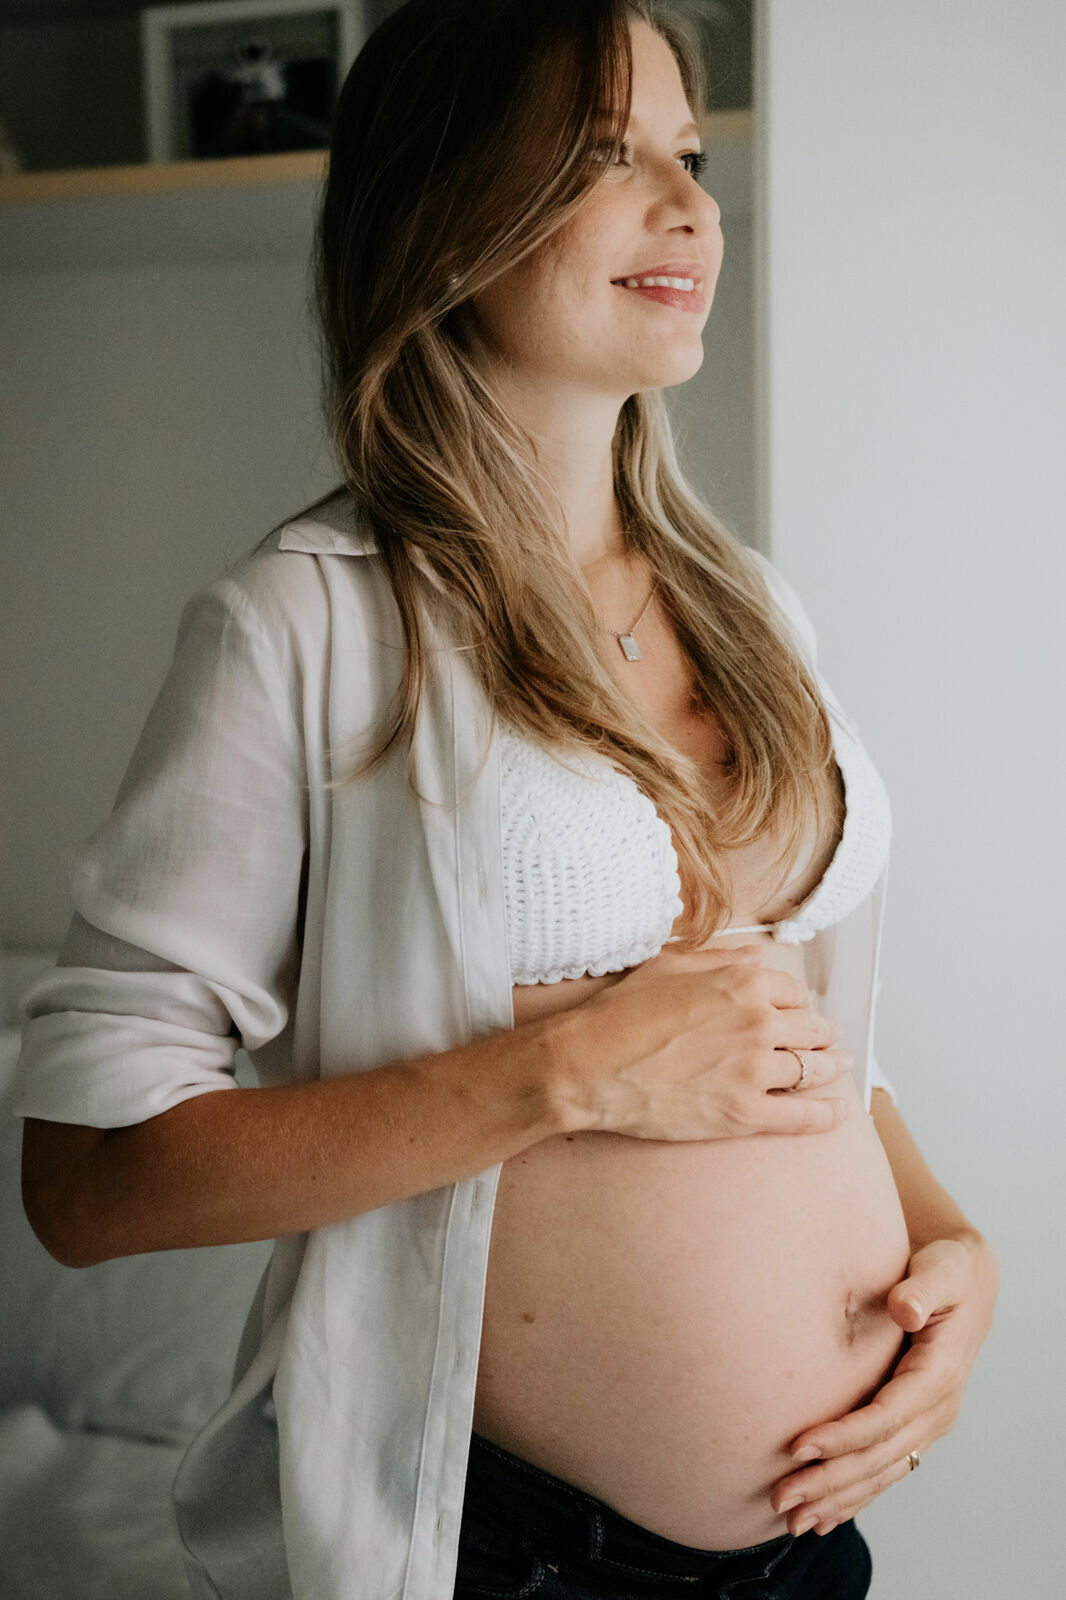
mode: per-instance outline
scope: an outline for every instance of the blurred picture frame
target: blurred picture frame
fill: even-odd
[[[334,106],[345,76],[368,33],[362,0],[206,0],[145,8],[140,12],[147,156],[149,163],[208,159],[328,148]]]

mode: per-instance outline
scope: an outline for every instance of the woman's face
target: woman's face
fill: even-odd
[[[494,360],[503,363],[509,383],[566,392],[571,399],[583,391],[621,404],[635,391],[681,383],[696,373],[703,359],[702,336],[723,256],[719,206],[691,174],[700,142],[675,59],[665,39],[641,21],[632,27],[633,75],[631,118],[620,162],[608,167],[577,213],[541,247],[475,297],[471,305]],[[695,292],[681,294],[679,305],[623,285],[623,280],[650,274],[666,265],[668,276],[697,278]]]

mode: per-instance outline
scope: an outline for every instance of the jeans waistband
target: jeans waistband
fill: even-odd
[[[673,1542],[622,1516],[594,1496],[528,1462],[477,1433],[472,1433],[466,1487],[467,1496],[492,1509],[504,1519],[524,1524],[552,1542],[559,1551],[620,1565],[634,1571],[693,1578],[711,1576],[720,1581],[730,1578],[766,1576],[797,1542],[790,1532],[752,1546],[726,1550],[703,1550]]]

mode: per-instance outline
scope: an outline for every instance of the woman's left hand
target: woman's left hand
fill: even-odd
[[[998,1288],[998,1267],[992,1247],[974,1229],[928,1243],[910,1257],[907,1276],[889,1290],[886,1309],[911,1338],[910,1345],[869,1404],[841,1418],[806,1430],[791,1443],[793,1459],[805,1447],[816,1446],[820,1460],[778,1481],[771,1494],[772,1509],[780,1513],[799,1497],[803,1500],[789,1515],[789,1531],[797,1535],[812,1527],[820,1536],[846,1521],[896,1481],[909,1474],[908,1453],[916,1449],[920,1454],[955,1425],[974,1360],[991,1324]]]

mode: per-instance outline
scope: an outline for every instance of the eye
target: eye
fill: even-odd
[[[624,141],[621,146],[616,159],[620,164],[628,164],[628,159],[631,153],[631,147],[628,141]],[[599,147],[598,154],[602,161],[607,164],[612,154],[613,146],[607,142]]]
[[[698,182],[708,166],[709,157],[705,150],[685,152],[680,158],[683,162],[690,163],[687,169],[690,175]],[[624,141],[620,148],[617,159],[618,164],[629,165],[632,149],[630,141]],[[597,153],[600,160],[607,166],[613,146],[605,143],[599,147]]]

